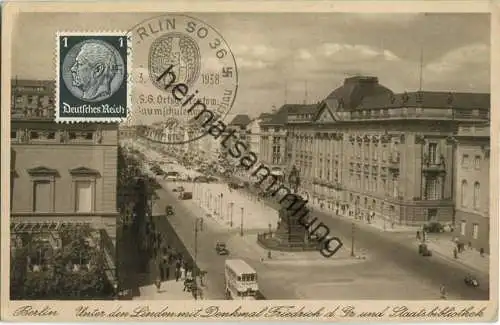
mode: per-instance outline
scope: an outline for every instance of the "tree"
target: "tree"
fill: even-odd
[[[43,260],[38,259],[36,263],[44,262],[39,271],[29,270],[30,256],[35,256],[42,251],[40,244],[36,244],[36,238],[31,236],[30,241],[20,248],[14,249],[11,254],[11,299],[15,300],[36,299],[52,299],[63,300],[88,298],[95,299],[112,298],[114,294],[113,287],[106,277],[105,270],[106,265],[102,249],[95,245],[90,245],[86,239],[91,235],[92,230],[88,227],[68,227],[57,234],[61,237],[62,247],[44,247]]]

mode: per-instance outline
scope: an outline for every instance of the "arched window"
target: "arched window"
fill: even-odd
[[[479,199],[480,191],[480,184],[479,182],[475,182],[474,185],[473,201],[473,205],[474,209],[478,210],[480,206],[480,197]]]
[[[461,205],[465,207],[467,204],[467,181],[465,180],[463,180],[461,184]]]

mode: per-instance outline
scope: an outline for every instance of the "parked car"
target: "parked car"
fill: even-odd
[[[208,183],[209,182],[207,177],[203,176],[198,176],[194,178],[194,182],[204,183]]]
[[[418,250],[419,254],[423,256],[432,256],[432,252],[430,251],[425,243],[421,243],[420,245],[419,243]]]
[[[211,176],[208,176],[207,178],[208,182],[212,182],[214,183],[219,182],[219,179],[215,177]]]
[[[221,242],[217,242],[216,245],[215,249],[218,255],[228,255],[229,253],[229,251],[228,251],[225,243]]]
[[[175,188],[171,191],[176,192],[182,192],[184,191],[184,187],[180,186]]]
[[[192,199],[192,192],[180,192],[179,197],[177,197],[181,200],[187,200]]]
[[[232,189],[239,189],[243,187],[239,184],[234,182],[231,182],[227,185]]]
[[[445,231],[445,226],[438,222],[431,222],[427,224],[426,223],[423,227],[423,230],[428,233],[441,233]]]

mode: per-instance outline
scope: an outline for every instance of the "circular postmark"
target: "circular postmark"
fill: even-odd
[[[210,127],[223,120],[232,107],[236,96],[238,84],[238,75],[235,59],[228,45],[220,33],[204,21],[185,15],[169,14],[151,18],[136,25],[129,31],[132,45],[133,65],[131,80],[132,84],[132,108],[129,123],[149,126],[153,133],[157,134],[157,140],[169,144],[181,144],[198,139],[207,134]]]
[[[122,57],[115,47],[103,40],[91,39],[77,43],[70,49],[63,59],[61,72],[64,83],[73,96],[81,100],[88,102],[98,102],[110,98],[120,87],[125,79],[125,66]]]

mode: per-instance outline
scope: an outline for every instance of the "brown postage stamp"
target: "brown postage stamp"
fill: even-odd
[[[129,3],[11,2],[2,5],[2,83],[1,256],[1,318],[7,321],[159,321],[452,322],[492,321],[498,318],[498,152],[494,119],[500,98],[491,91],[500,87],[500,7],[488,1],[452,2],[243,1],[219,2],[209,0]]]

